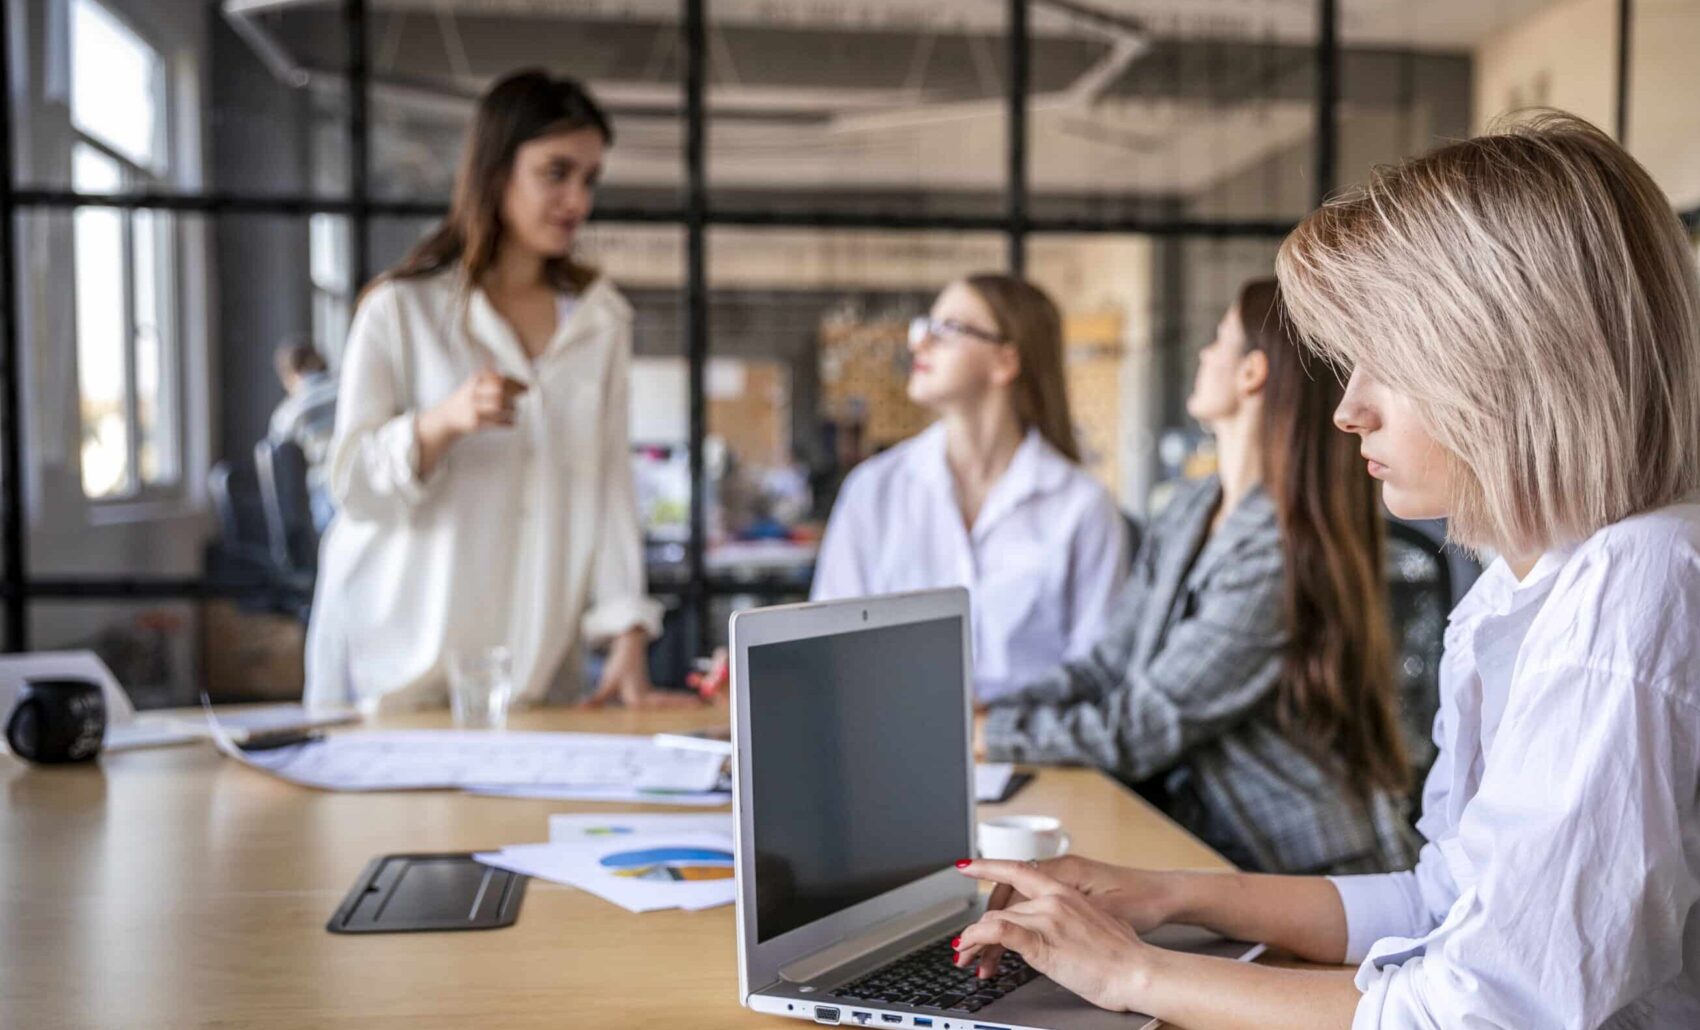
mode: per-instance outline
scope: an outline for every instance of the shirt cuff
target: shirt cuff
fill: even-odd
[[[1377,941],[1390,937],[1413,937],[1421,932],[1412,910],[1419,908],[1413,895],[1416,889],[1415,876],[1409,872],[1327,877],[1338,893],[1344,909],[1347,927],[1346,964],[1356,965],[1362,962]]]
[[[1006,761],[1019,760],[1018,754],[1020,737],[1019,726],[1024,711],[1019,706],[994,704],[986,713],[983,728],[983,740],[987,761]]]
[[[425,485],[418,475],[420,453],[414,413],[408,412],[391,419],[377,430],[379,449],[390,466],[388,479],[394,483],[398,494],[410,505],[415,505],[423,498]]]
[[[587,612],[582,621],[582,632],[592,646],[598,646],[635,627],[643,629],[652,641],[661,635],[662,605],[653,599],[642,595],[632,597],[618,598],[598,603]]]
[[[1352,1030],[1382,1030],[1382,1017],[1387,1006],[1393,978],[1399,971],[1399,966],[1381,968],[1366,967],[1360,970],[1355,979],[1355,984],[1363,993],[1354,1011]]]

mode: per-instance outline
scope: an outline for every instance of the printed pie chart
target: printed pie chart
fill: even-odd
[[[733,855],[722,849],[690,847],[658,847],[609,854],[600,859],[599,864],[613,875],[625,878],[666,882],[725,880],[733,877]]]

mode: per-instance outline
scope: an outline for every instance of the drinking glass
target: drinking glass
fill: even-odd
[[[513,688],[511,655],[507,648],[499,645],[452,652],[449,657],[450,698],[454,724],[457,729],[504,729]]]

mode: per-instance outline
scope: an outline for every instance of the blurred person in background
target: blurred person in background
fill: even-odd
[[[812,590],[814,601],[949,586],[965,586],[971,593],[975,692],[982,701],[994,698],[1068,659],[1082,657],[1103,629],[1105,615],[1124,577],[1127,563],[1127,528],[1113,498],[1080,465],[1081,454],[1070,416],[1064,375],[1062,317],[1045,292],[1022,279],[1002,274],[976,274],[945,287],[927,316],[911,324],[908,397],[939,416],[928,430],[855,466],[843,484],[824,535]]]
[[[450,658],[500,647],[511,656],[514,697],[521,702],[585,699],[577,657],[581,643],[610,649],[591,703],[618,699],[631,706],[694,702],[686,695],[653,691],[647,665],[647,643],[660,632],[661,606],[648,596],[627,439],[632,308],[607,278],[573,258],[574,241],[590,212],[613,131],[604,112],[577,82],[528,70],[501,79],[478,102],[447,219],[363,295],[349,337],[329,480],[341,511],[325,540],[308,644],[307,699],[312,704],[355,704],[377,710],[444,704]]]

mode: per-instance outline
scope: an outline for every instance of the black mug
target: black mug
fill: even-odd
[[[101,685],[90,681],[74,679],[40,679],[25,682],[6,725],[6,740],[13,753],[29,761],[45,764],[91,761],[101,749],[106,723],[106,712]]]

